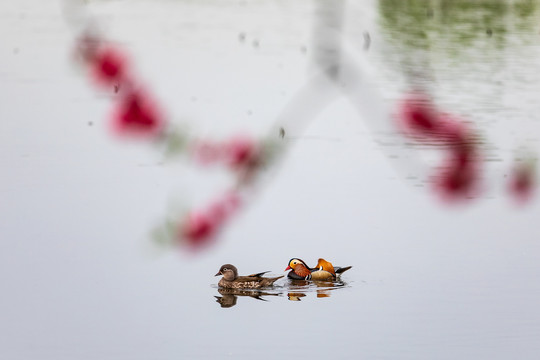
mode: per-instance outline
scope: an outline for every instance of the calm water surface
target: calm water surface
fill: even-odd
[[[271,301],[273,297],[285,297],[291,301],[300,301],[307,296],[313,296],[319,298],[325,298],[330,297],[334,290],[343,289],[350,285],[341,280],[334,281],[315,281],[293,280],[286,279],[281,286],[277,284],[271,288],[263,289],[227,289],[214,286],[217,290],[220,296],[215,296],[221,307],[228,308],[236,305],[239,298],[243,297],[266,301]]]
[[[517,208],[505,193],[505,178],[516,156],[539,152],[540,8],[539,1],[364,1],[360,2],[208,0],[202,1],[85,1],[81,9],[56,1],[23,0],[0,3],[0,160],[3,168],[0,187],[0,359],[274,359],[278,358],[401,359],[537,359],[540,349],[540,242],[536,233],[539,211],[538,202]],[[89,15],[98,20],[110,38],[131,52],[138,72],[166,106],[171,119],[198,135],[217,137],[241,131],[264,135],[278,124],[285,124],[288,155],[249,205],[212,248],[197,255],[153,245],[149,231],[167,214],[204,202],[231,184],[231,179],[215,170],[202,170],[184,161],[166,161],[153,146],[115,140],[106,127],[111,95],[95,92],[69,58],[80,20]],[[439,107],[460,116],[480,133],[485,166],[484,191],[477,200],[457,206],[444,206],[431,193],[426,179],[439,159],[438,149],[405,142],[393,129],[390,115],[403,93],[417,87],[430,91]],[[224,262],[236,265],[242,275],[269,270],[279,276],[291,257],[300,257],[310,264],[321,256],[340,266],[353,265],[338,284],[292,283],[285,278],[263,292],[232,293],[218,289],[214,274]]]

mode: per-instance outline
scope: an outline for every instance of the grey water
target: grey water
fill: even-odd
[[[540,242],[537,235],[538,201],[517,207],[506,191],[506,181],[514,160],[539,153],[540,3],[534,0],[379,1],[265,0],[56,1],[23,0],[0,2],[0,291],[0,359],[274,359],[278,358],[401,359],[537,359],[540,352]],[[170,119],[198,136],[220,137],[240,132],[269,134],[276,125],[284,126],[286,155],[274,173],[261,183],[247,207],[227,226],[214,245],[198,253],[156,246],[151,231],[164,218],[206,201],[231,185],[231,179],[217,169],[202,169],[182,159],[166,159],[152,144],[118,140],[107,130],[112,95],[95,89],[72,58],[75,39],[88,17],[97,23],[112,41],[130,52],[137,73],[165,106]],[[436,148],[407,141],[391,129],[396,104],[412,87],[428,91],[442,110],[457,115],[480,134],[484,163],[483,193],[471,201],[452,205],[441,203],[427,182],[440,157]],[[339,266],[353,266],[337,284],[295,284],[283,277],[274,288],[233,294],[218,288],[215,274],[222,264],[233,263],[242,275],[265,271],[278,276],[294,256],[313,264],[320,256]]]
[[[245,297],[265,301],[269,301],[274,297],[286,297],[290,301],[300,301],[307,296],[314,296],[318,298],[326,298],[331,296],[334,290],[343,289],[349,286],[340,279],[333,281],[323,281],[293,280],[287,279],[280,285],[275,285],[271,287],[260,289],[232,289],[222,288],[218,286],[214,286],[217,290],[220,296],[215,296],[217,302],[223,308],[228,308],[237,305],[238,299]]]

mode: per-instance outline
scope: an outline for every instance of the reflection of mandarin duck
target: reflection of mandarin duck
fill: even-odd
[[[301,298],[306,296],[306,294],[297,292],[289,292],[287,295],[289,300],[292,301],[301,301]]]
[[[237,268],[230,264],[223,265],[215,276],[223,275],[218,284],[221,288],[239,289],[260,288],[265,287],[272,286],[275,281],[283,277],[283,276],[276,277],[272,278],[266,278],[261,276],[269,271],[245,276],[238,276]]]
[[[317,298],[323,298],[330,297],[330,295],[331,295],[329,290],[317,290]]]
[[[316,267],[310,268],[302,259],[294,258],[289,261],[288,267],[284,270],[292,270],[287,274],[288,278],[295,280],[304,280],[327,281],[336,280],[339,275],[352,267],[353,266],[341,267],[335,267],[329,262],[321,258],[319,259]]]

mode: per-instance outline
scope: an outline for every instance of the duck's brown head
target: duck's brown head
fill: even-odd
[[[232,281],[237,278],[238,274],[237,269],[234,265],[228,264],[226,264],[221,266],[220,270],[214,276],[223,275],[224,279],[228,281]]]
[[[306,277],[306,276],[310,275],[311,271],[310,271],[308,266],[303,260],[296,258],[292,258],[289,262],[287,267],[284,271],[290,270],[292,269],[294,273],[295,273],[302,277]]]

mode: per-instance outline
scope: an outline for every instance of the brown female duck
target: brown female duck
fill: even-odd
[[[236,267],[230,264],[223,265],[215,276],[223,275],[218,284],[221,288],[240,289],[252,289],[261,288],[265,287],[272,286],[275,281],[283,277],[283,275],[278,277],[270,278],[261,277],[261,276],[269,271],[249,275],[245,276],[238,276],[238,272]]]
[[[341,267],[335,267],[329,262],[321,258],[319,259],[316,267],[310,268],[302,259],[294,258],[289,261],[286,271],[291,270],[288,274],[288,278],[295,280],[304,280],[327,281],[336,280],[338,276],[347,270],[348,270],[353,266]]]

